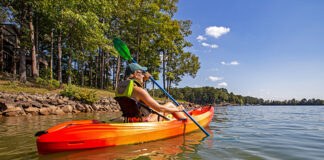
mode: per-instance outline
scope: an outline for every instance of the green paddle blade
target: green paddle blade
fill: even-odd
[[[115,36],[113,40],[114,46],[114,47],[120,55],[122,57],[127,60],[131,60],[132,58],[129,52],[129,50],[125,43],[123,41],[116,37]]]

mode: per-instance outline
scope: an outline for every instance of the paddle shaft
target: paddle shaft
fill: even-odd
[[[155,81],[153,77],[150,77],[150,78],[153,82],[155,84],[171,99],[178,107],[179,105],[179,103],[167,92]],[[197,122],[192,118],[194,117],[191,117],[184,109],[183,112],[197,125],[207,136],[211,136],[210,135],[203,127],[198,124],[198,122]],[[133,59],[131,60],[135,63],[138,63]],[[146,72],[145,70],[144,72]]]

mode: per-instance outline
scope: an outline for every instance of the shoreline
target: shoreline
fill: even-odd
[[[42,94],[31,94],[22,92],[16,93],[2,92],[0,94],[0,116],[7,117],[23,116],[54,115],[66,114],[70,113],[74,114],[81,113],[102,112],[111,113],[116,112],[120,112],[120,108],[118,104],[112,97],[108,97],[100,96],[98,101],[92,104],[83,103],[79,101],[73,100],[68,97],[61,96],[58,94],[54,94],[48,93],[44,95]],[[200,105],[195,104],[187,102],[181,103],[186,109],[192,109],[200,107]],[[165,103],[167,102],[158,100],[159,103]]]

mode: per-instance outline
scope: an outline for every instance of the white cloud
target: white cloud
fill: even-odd
[[[223,35],[228,33],[229,31],[230,33],[230,28],[222,27],[223,26],[219,27],[215,26],[211,26],[205,29],[206,36],[207,35],[211,36],[217,39],[218,38]]]
[[[218,45],[214,44],[211,44],[205,43],[203,41],[202,45],[206,47],[214,48],[218,48]]]
[[[200,42],[206,40],[208,39],[204,37],[205,36],[199,35],[196,39]]]
[[[229,85],[225,82],[220,82],[222,83],[218,83],[218,87],[223,88],[228,86]]]
[[[231,65],[236,66],[234,65],[239,65],[239,62],[235,61],[234,61],[227,63],[223,61],[220,63],[223,65]]]
[[[220,70],[217,68],[210,68],[209,71],[216,72]]]
[[[224,78],[220,77],[211,76],[207,77],[212,81],[216,81],[221,80]]]

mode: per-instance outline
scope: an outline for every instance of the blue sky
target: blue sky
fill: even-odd
[[[186,86],[195,87],[209,86],[216,87],[223,87],[236,94],[274,100],[310,98],[317,98],[324,99],[324,1],[320,0],[199,0],[181,0],[178,4],[178,11],[175,16],[176,19],[186,20],[188,19],[192,21],[192,35],[186,39],[193,43],[193,47],[186,49],[200,57],[201,67],[195,79],[186,76],[177,88]]]

